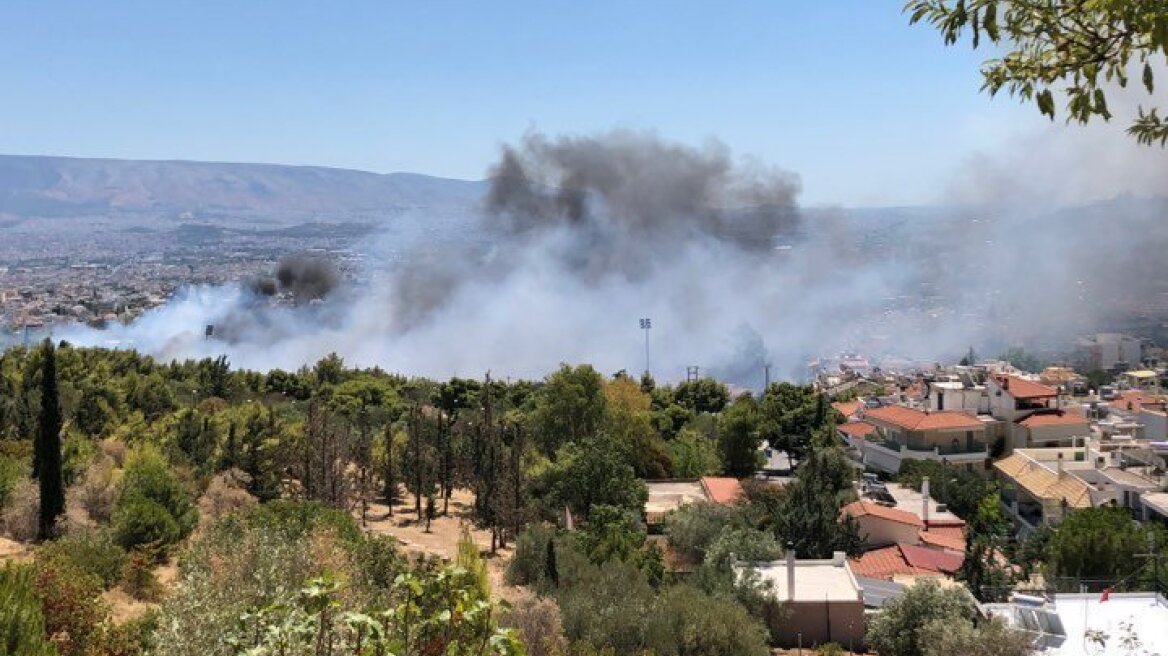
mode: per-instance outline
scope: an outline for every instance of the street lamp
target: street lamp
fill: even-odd
[[[649,331],[652,326],[650,318],[642,318],[639,320],[640,328],[644,331],[645,337],[645,363],[646,361],[645,370],[646,374],[649,374],[650,370],[649,343]]]

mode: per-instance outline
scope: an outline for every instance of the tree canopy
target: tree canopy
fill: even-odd
[[[1055,93],[1063,96],[1067,120],[1086,123],[1097,117],[1107,121],[1113,116],[1107,98],[1114,86],[1127,87],[1132,74],[1150,97],[1154,90],[1156,71],[1162,72],[1168,57],[1168,5],[1159,0],[909,0],[905,6],[911,23],[926,22],[939,29],[947,46],[968,35],[975,50],[985,41],[1004,54],[986,61],[982,67],[983,89],[993,95],[1003,90],[1024,100],[1034,102],[1039,111],[1053,119],[1060,113]],[[1168,118],[1156,106],[1141,106],[1127,132],[1144,144],[1168,144]]]

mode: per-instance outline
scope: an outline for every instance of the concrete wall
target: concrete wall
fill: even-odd
[[[1085,426],[1043,426],[1031,428],[1019,427],[1023,432],[1026,444],[1020,445],[1020,448],[1043,448],[1046,442],[1053,442],[1052,446],[1070,445],[1072,437],[1090,435],[1090,427]]]
[[[802,647],[809,648],[829,642],[836,642],[845,648],[858,649],[864,644],[865,632],[864,610],[863,603],[858,600],[853,602],[793,602],[784,604],[788,614],[780,624],[781,646],[791,648],[799,645],[801,636]]]
[[[1141,409],[1138,418],[1138,422],[1144,425],[1144,435],[1147,439],[1159,441],[1168,440],[1168,415],[1161,412]]]
[[[861,535],[865,535],[869,549],[898,543],[917,544],[919,540],[919,532],[921,528],[869,515],[857,518]]]

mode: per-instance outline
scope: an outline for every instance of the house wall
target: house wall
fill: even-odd
[[[856,519],[862,535],[866,536],[869,548],[876,548],[897,543],[918,544],[920,528],[870,515],[866,515]]]
[[[899,453],[890,453],[874,444],[866,441],[863,446],[862,457],[862,462],[868,466],[878,470],[893,474],[899,473],[901,462],[901,458]]]
[[[1025,443],[1019,448],[1043,448],[1048,441],[1054,443],[1050,446],[1058,446],[1070,444],[1072,437],[1090,434],[1090,429],[1084,424],[1083,426],[1043,426],[1031,428],[1020,427]]]
[[[858,600],[853,602],[810,602],[798,601],[785,604],[787,615],[780,624],[781,647],[799,647],[810,648],[829,642],[835,642],[846,648],[858,649],[864,644],[865,634],[864,608],[862,602]]]
[[[1138,418],[1138,422],[1144,425],[1144,435],[1147,439],[1160,441],[1168,439],[1168,414],[1161,412],[1141,409]]]

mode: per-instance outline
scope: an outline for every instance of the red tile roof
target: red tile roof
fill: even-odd
[[[744,490],[738,479],[726,477],[702,477],[701,482],[702,486],[711,502],[722,504],[729,504],[736,503],[744,497]]]
[[[853,400],[851,401],[832,402],[831,406],[846,418],[853,417],[863,404],[858,400]]]
[[[856,575],[871,578],[890,580],[897,575],[934,575],[951,574],[960,568],[963,557],[931,549],[904,544],[897,544],[891,546],[866,552],[858,558],[851,560],[851,568]]]
[[[925,544],[955,551],[962,552],[966,549],[966,540],[962,529],[958,527],[936,527],[925,531],[921,531],[919,535],[922,542]],[[943,532],[939,530],[943,528],[956,528],[956,535],[948,532]]]
[[[1025,399],[1057,397],[1057,390],[1046,385],[1014,376],[997,376],[996,380],[1000,387],[1016,399]]]
[[[855,421],[842,424],[837,427],[839,431],[849,436],[854,437],[862,438],[867,436],[876,430],[875,426],[863,421]]]
[[[923,528],[924,524],[920,518],[912,513],[888,507],[868,501],[858,500],[844,507],[840,511],[856,518],[867,516],[873,516],[890,521]]]
[[[1066,413],[1062,411],[1051,413],[1041,413],[1033,414],[1017,423],[1027,428],[1058,426],[1080,426],[1087,430],[1089,426],[1088,422],[1084,416]]]
[[[1115,407],[1133,412],[1139,412],[1143,406],[1149,406],[1148,410],[1163,410],[1164,406],[1164,398],[1137,390],[1128,390],[1120,393],[1122,398],[1112,403]]]
[[[967,413],[955,411],[948,411],[928,412],[897,405],[892,405],[867,410],[864,414],[864,420],[876,420],[908,430],[963,429],[978,429],[983,428],[983,424],[975,417]]]
[[[959,570],[964,559],[964,554],[955,554],[930,548],[904,544],[899,544],[900,549],[909,565],[917,568],[947,573],[953,573]]]

